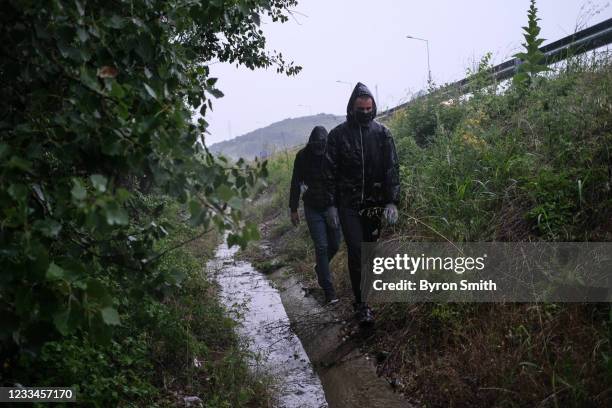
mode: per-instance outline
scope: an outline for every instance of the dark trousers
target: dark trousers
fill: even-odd
[[[335,296],[329,265],[332,259],[338,250],[341,238],[341,232],[339,228],[337,229],[332,228],[327,224],[325,216],[325,210],[319,210],[305,205],[304,208],[305,217],[315,249],[316,265],[315,269],[317,274],[318,283],[324,291],[327,296]]]
[[[340,207],[338,210],[341,225],[348,251],[348,267],[350,275],[350,280],[356,303],[362,303],[361,278],[361,246],[362,242],[376,242],[380,234],[381,221],[380,214],[371,209],[366,209],[360,210]]]

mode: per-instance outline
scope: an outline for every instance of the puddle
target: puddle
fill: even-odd
[[[234,256],[238,248],[233,246],[230,250],[224,242],[217,249],[214,259],[208,263],[208,270],[213,274],[221,289],[221,301],[231,310],[236,310],[241,314],[239,334],[248,341],[250,350],[261,356],[261,360],[251,362],[254,371],[262,370],[278,380],[278,407],[287,408],[321,408],[328,407],[320,380],[313,368],[300,340],[290,328],[290,323],[278,292],[266,277],[254,269],[250,263],[235,260]]]

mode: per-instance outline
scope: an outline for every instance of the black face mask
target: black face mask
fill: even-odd
[[[356,110],[355,113],[355,118],[358,123],[362,125],[366,125],[374,119],[373,112],[374,111],[367,112],[360,110]]]
[[[317,142],[312,142],[308,143],[308,146],[310,150],[313,154],[318,156],[323,154],[325,151],[326,143],[323,141],[319,141]]]

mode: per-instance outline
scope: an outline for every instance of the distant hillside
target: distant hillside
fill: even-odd
[[[320,113],[316,115],[285,119],[274,123],[266,127],[258,129],[230,140],[217,143],[207,146],[212,153],[220,153],[228,157],[235,159],[242,157],[246,159],[253,159],[257,156],[264,157],[276,151],[297,146],[306,143],[312,129],[318,125],[324,126],[328,131],[343,121],[346,117]]]

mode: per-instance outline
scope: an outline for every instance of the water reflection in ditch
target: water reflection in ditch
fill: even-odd
[[[327,407],[322,385],[314,371],[298,337],[292,331],[278,292],[263,275],[254,269],[249,262],[236,261],[234,257],[238,247],[228,248],[224,242],[217,249],[214,259],[208,263],[208,270],[214,274],[221,289],[221,301],[230,309],[239,308],[242,312],[240,334],[248,341],[250,350],[264,357],[261,362],[252,361],[254,371],[262,370],[272,375],[278,380],[279,407],[288,408]]]

